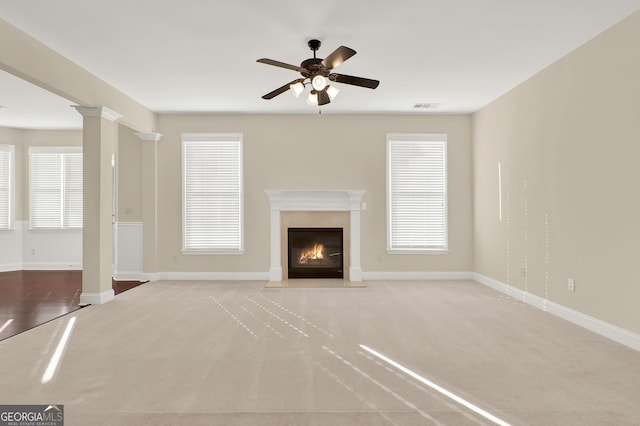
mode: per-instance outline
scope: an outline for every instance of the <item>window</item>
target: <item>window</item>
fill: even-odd
[[[14,201],[14,146],[10,145],[0,145],[0,230],[9,230],[13,229]]]
[[[387,226],[388,230],[387,241],[387,248],[390,253],[447,252],[447,202],[446,179],[446,150],[447,136],[442,134],[387,134]]]
[[[82,229],[83,223],[83,156],[81,147],[31,147],[29,151],[30,169],[30,229]]]
[[[243,253],[243,202],[242,179],[242,134],[182,134],[183,176],[183,252],[188,253]]]

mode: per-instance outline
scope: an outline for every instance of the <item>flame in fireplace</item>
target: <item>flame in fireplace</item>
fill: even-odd
[[[316,260],[320,260],[324,259],[324,248],[323,244],[315,243],[312,248],[308,248],[302,251],[299,261],[300,264],[305,264],[311,261]]]

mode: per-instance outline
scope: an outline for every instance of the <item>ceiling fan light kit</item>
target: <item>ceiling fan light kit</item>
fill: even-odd
[[[317,76],[314,76],[311,83],[313,88],[318,91],[324,90],[324,89],[327,85],[327,80],[324,76],[320,75],[315,75]]]
[[[306,102],[308,105],[312,105],[313,106],[318,105],[318,96],[317,91],[313,90],[312,90],[309,95]]]
[[[318,106],[330,103],[337,95],[340,90],[336,87],[328,84],[333,82],[374,89],[378,87],[380,81],[365,78],[333,73],[332,70],[354,55],[356,51],[342,45],[324,59],[316,58],[316,53],[322,43],[318,40],[314,39],[308,41],[309,48],[314,52],[314,57],[305,60],[298,66],[292,65],[266,58],[258,59],[257,62],[297,71],[304,77],[292,81],[262,96],[263,99],[269,100],[289,90],[297,97],[304,91],[306,85],[310,85],[312,89],[307,100],[308,104]]]
[[[330,100],[333,100],[341,90],[334,86],[327,86],[326,91],[329,96]]]
[[[304,91],[304,84],[300,81],[298,81],[290,85],[290,89],[296,98],[297,97]]]

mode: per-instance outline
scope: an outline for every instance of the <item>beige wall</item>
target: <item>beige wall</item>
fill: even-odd
[[[142,222],[142,142],[132,129],[121,125],[119,127],[117,153],[117,215],[116,220],[120,222]]]
[[[636,13],[475,114],[473,118],[474,222],[474,270],[480,273],[634,332],[640,332],[640,287],[634,270],[640,254],[640,166],[640,50],[636,47],[640,36],[640,13]],[[498,162],[502,164],[502,221],[499,220]],[[567,278],[576,279],[576,292],[567,291]]]
[[[366,189],[363,201],[368,203],[368,209],[362,212],[362,269],[366,272],[383,271],[469,271],[472,265],[471,146],[471,116],[329,115],[318,115],[160,115],[158,121],[163,138],[159,143],[159,263],[161,271],[268,272],[270,263],[269,251],[270,211],[265,189]],[[181,136],[182,132],[195,133],[240,133],[244,134],[245,254],[224,256],[182,256],[181,251]],[[386,132],[429,133],[448,133],[449,199],[449,255],[386,255]]]

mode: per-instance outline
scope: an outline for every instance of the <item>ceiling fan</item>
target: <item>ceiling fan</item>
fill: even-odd
[[[308,46],[313,52],[313,58],[306,59],[298,66],[293,65],[266,58],[258,59],[257,62],[297,71],[301,74],[303,78],[298,78],[266,94],[261,98],[269,100],[289,90],[297,97],[304,91],[305,86],[310,84],[312,88],[307,103],[314,105],[324,105],[330,103],[340,90],[334,86],[330,86],[328,82],[334,82],[374,89],[378,87],[380,81],[355,76],[333,73],[332,70],[354,55],[356,51],[343,45],[339,47],[324,59],[316,58],[316,53],[322,43],[318,40],[313,39],[308,41]]]

